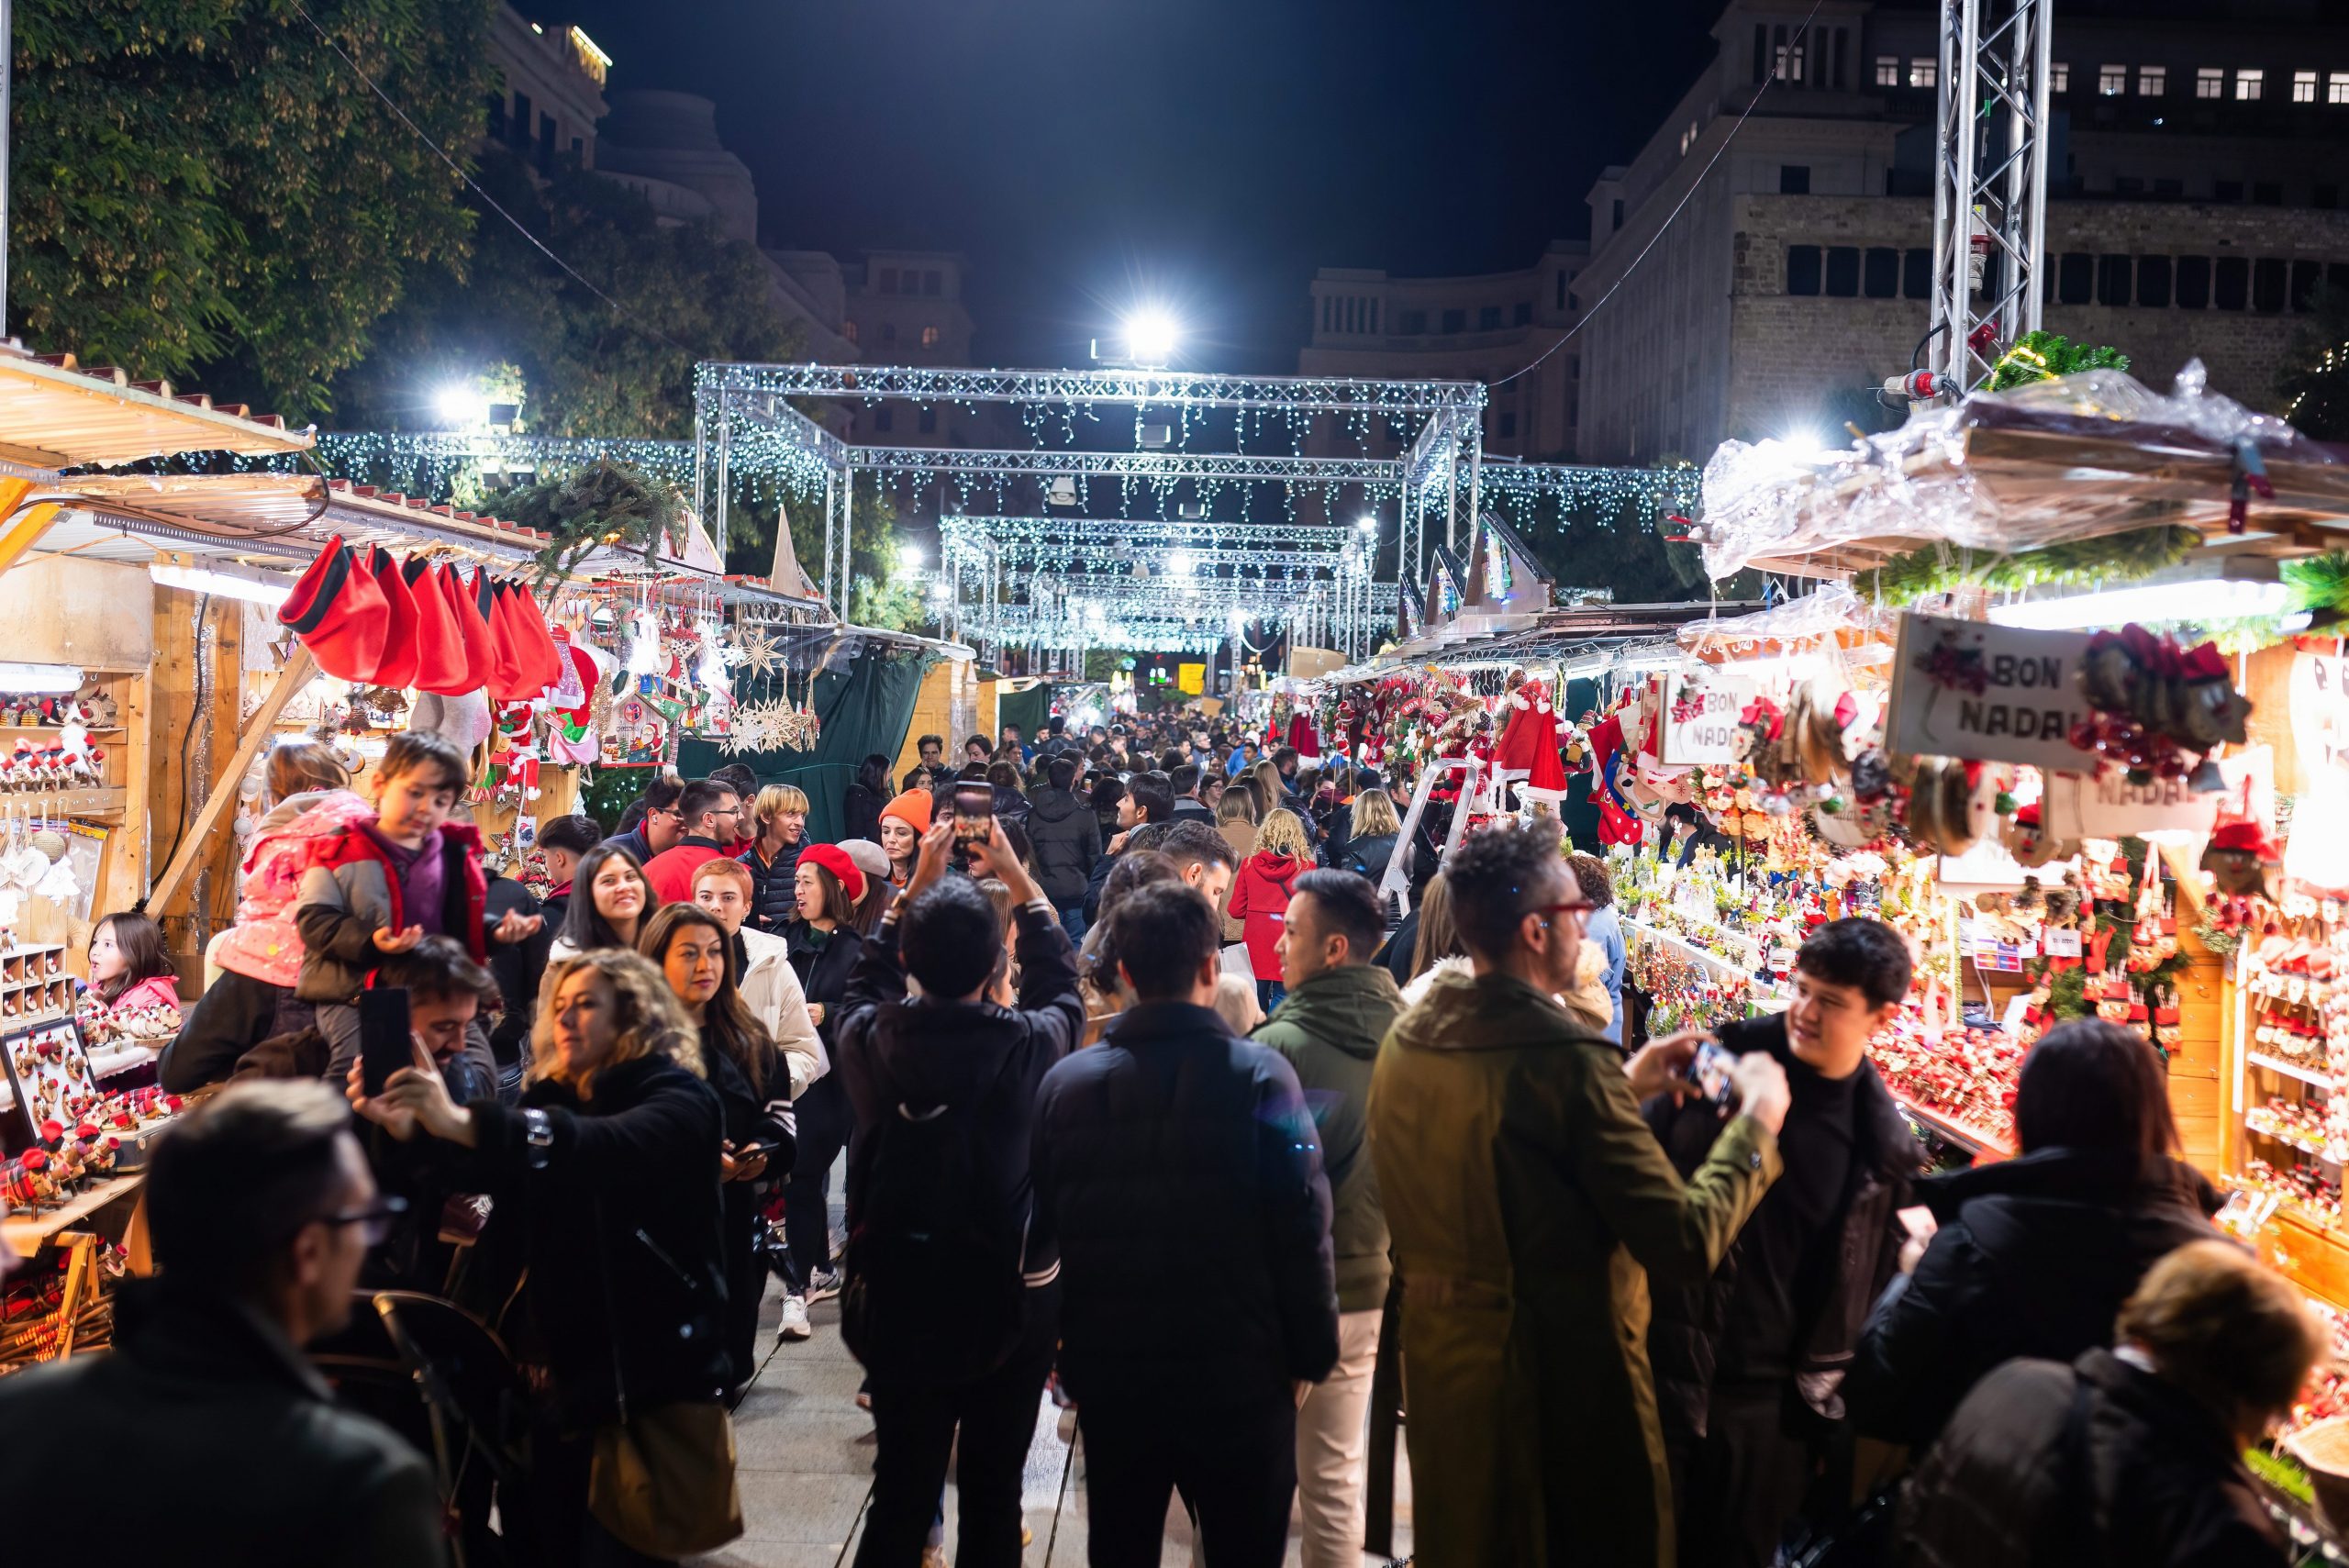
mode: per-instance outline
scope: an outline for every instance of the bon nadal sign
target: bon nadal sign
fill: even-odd
[[[1660,762],[1665,766],[1724,764],[1735,760],[1734,741],[1740,727],[1740,714],[1758,690],[1753,679],[1706,668],[1664,678]]]
[[[2069,740],[2074,728],[2090,717],[2076,677],[2091,639],[2087,633],[2037,630],[1907,614],[1901,617],[1886,727],[1887,752],[2030,764],[2048,771],[2080,771],[2093,761]]]

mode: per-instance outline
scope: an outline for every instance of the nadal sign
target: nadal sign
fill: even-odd
[[[1721,764],[1735,759],[1734,743],[1742,708],[1753,700],[1756,687],[1753,680],[1708,669],[1665,678],[1660,761],[1665,766]]]
[[[2031,764],[2048,770],[2078,770],[2092,761],[2068,740],[2074,727],[2090,716],[2076,676],[2091,639],[2085,633],[2026,629],[1909,614],[1901,618],[1886,728],[1887,752]]]

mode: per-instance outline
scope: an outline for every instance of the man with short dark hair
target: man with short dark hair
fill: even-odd
[[[1378,898],[1368,880],[1348,871],[1311,870],[1297,877],[1276,948],[1286,995],[1252,1038],[1289,1060],[1313,1113],[1333,1201],[1332,1238],[1339,1312],[1339,1360],[1330,1377],[1308,1391],[1298,1411],[1297,1443],[1302,1568],[1356,1568],[1360,1561],[1366,1420],[1380,1323],[1389,1284],[1388,1238],[1366,1140],[1368,1094],[1379,1045],[1402,1006],[1402,996],[1389,973],[1371,962],[1385,931]]]
[[[967,737],[964,742],[964,761],[966,764],[975,762],[983,766],[992,760],[993,749],[983,735],[974,734]]]
[[[119,1286],[113,1350],[29,1369],[0,1385],[0,1515],[29,1552],[39,1520],[51,1533],[101,1531],[146,1543],[140,1554],[174,1564],[334,1563],[340,1568],[427,1568],[448,1561],[440,1504],[430,1465],[389,1429],[342,1407],[301,1348],[347,1322],[366,1250],[391,1212],[379,1199],[340,1096],[314,1081],[231,1084],[163,1133],[152,1155],[146,1191],[147,1217],[160,1275]],[[105,1466],[39,1461],[38,1455],[106,1453]]]
[[[691,901],[693,874],[704,862],[723,855],[737,838],[743,813],[740,795],[729,785],[710,778],[687,784],[679,796],[678,810],[687,830],[680,842],[655,857],[642,868],[656,905]]]
[[[938,734],[925,734],[917,740],[918,764],[905,774],[900,788],[904,792],[932,788],[940,781],[949,776],[944,761],[944,739]]]
[[[586,853],[603,840],[596,820],[583,815],[568,815],[549,819],[538,828],[538,845],[548,873],[549,892],[540,907],[548,932],[559,932],[563,922],[577,865]]]
[[[1299,754],[1294,748],[1285,745],[1274,750],[1270,756],[1281,779],[1291,809],[1303,810],[1297,796],[1297,777],[1300,767]],[[1284,802],[1274,802],[1275,806],[1281,806]]]
[[[1169,823],[1173,814],[1173,801],[1168,792],[1146,774],[1136,777],[1117,803],[1117,822],[1120,831],[1109,840],[1098,860],[1093,864],[1083,898],[1083,915],[1088,925],[1098,917],[1098,897],[1118,856],[1125,852],[1133,830],[1145,825]]]
[[[643,807],[631,821],[624,813],[621,830],[607,840],[627,849],[642,866],[674,845],[684,837],[685,822],[676,806],[685,787],[683,781],[663,773],[655,776],[633,806]]]
[[[1330,1202],[1317,1139],[1294,1071],[1278,1052],[1233,1037],[1211,1006],[1219,973],[1220,924],[1213,905],[1195,890],[1164,881],[1135,888],[1110,916],[1120,976],[1137,1002],[1112,1020],[1100,1045],[1071,1055],[1047,1073],[1038,1100],[1034,1162],[1036,1224],[1057,1240],[1063,1263],[1062,1383],[1077,1403],[1086,1454],[1092,1562],[1104,1565],[1156,1562],[1171,1489],[1179,1488],[1195,1513],[1209,1568],[1252,1568],[1281,1562],[1296,1481],[1296,1385],[1326,1377],[1338,1355],[1338,1324],[1330,1238]]]
[[[1173,820],[1195,820],[1213,823],[1214,814],[1198,796],[1203,770],[1194,763],[1185,762],[1169,769],[1169,783],[1174,797],[1171,816]]]
[[[1554,821],[1475,831],[1444,862],[1452,908],[1473,973],[1443,973],[1390,1031],[1373,1071],[1369,1136],[1404,1297],[1402,1326],[1416,1538],[1440,1546],[1441,1564],[1531,1561],[1667,1564],[1673,1556],[1671,1492],[1644,1341],[1648,1277],[1693,1282],[1709,1274],[1779,1169],[1776,1135],[1788,1105],[1785,1071],[1765,1053],[1738,1058],[1730,1085],[1738,1108],[1686,1184],[1639,1116],[1638,1100],[1678,1084],[1697,1051],[1693,1034],[1653,1043],[1625,1062],[1619,1051],[1555,999],[1575,984],[1584,899],[1562,859]]]
[[[1021,1559],[1021,1473],[1057,1338],[1058,1256],[1033,1214],[1030,1155],[1039,1084],[1082,1037],[1084,1017],[1071,943],[997,822],[975,852],[981,870],[1011,888],[1020,989],[1011,1008],[988,999],[1009,962],[995,905],[970,877],[946,874],[955,852],[953,821],[941,818],[925,834],[907,885],[864,944],[848,983],[834,1064],[854,1109],[857,1132],[849,1148],[846,1336],[868,1371],[877,1447],[874,1495],[856,1562],[865,1568],[896,1568],[919,1558],[956,1441],[962,1560],[1015,1565]],[[907,999],[908,973],[921,994]]]
[[[1766,1568],[1806,1494],[1842,1407],[1837,1389],[1876,1299],[1895,1273],[1907,1230],[1898,1219],[1920,1165],[1919,1142],[1865,1054],[1869,1041],[1906,999],[1912,966],[1905,940],[1888,925],[1849,917],[1817,928],[1796,954],[1793,1001],[1785,1012],[1719,1028],[1720,1042],[1733,1052],[1765,1052],[1785,1070],[1792,1099],[1777,1140],[1784,1171],[1757,1206],[1708,1282],[1655,1285],[1647,1342],[1673,1478],[1680,1562],[1687,1568]],[[1666,1095],[1649,1101],[1643,1112],[1684,1178],[1697,1171],[1720,1133],[1725,1112],[1704,1099]]]
[[[1073,942],[1082,940],[1087,926],[1084,902],[1091,871],[1101,857],[1100,822],[1088,803],[1073,791],[1079,761],[1072,751],[1064,751],[1052,758],[1045,767],[1046,785],[1031,796],[1027,829],[1036,863],[1038,882],[1052,903]]]
[[[1001,743],[999,751],[1009,751],[1023,766],[1032,758],[1032,751],[1024,744],[1020,726],[1014,724],[1006,724],[1001,727],[1000,732]]]

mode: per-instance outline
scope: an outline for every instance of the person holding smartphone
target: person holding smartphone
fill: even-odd
[[[731,935],[718,916],[697,905],[672,904],[659,910],[643,931],[639,951],[660,967],[670,989],[698,1032],[705,1077],[725,1111],[722,1155],[724,1250],[727,1293],[725,1345],[734,1389],[747,1385],[757,1370],[757,1324],[766,1270],[759,1250],[762,1196],[771,1165],[778,1177],[792,1166],[796,1136],[789,1076],[769,1030],[754,1017],[740,995]]]

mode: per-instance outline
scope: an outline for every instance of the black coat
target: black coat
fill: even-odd
[[[2100,1349],[2081,1354],[2072,1365],[2031,1358],[1998,1367],[1960,1407],[1906,1488],[1900,1506],[1893,1561],[1908,1568],[2030,1568],[2033,1564],[2160,1568],[2279,1568],[2288,1559],[2234,1441],[2218,1418],[2175,1385]],[[2076,1399],[2084,1420],[2073,1423]]]
[[[849,979],[856,964],[864,938],[846,925],[837,927],[820,951],[811,940],[811,930],[804,921],[795,921],[786,929],[787,956],[801,984],[807,1002],[824,1005],[826,1014],[817,1031],[828,1053],[834,1049],[839,1025],[847,997]]]
[[[1793,1370],[1797,1392],[1814,1411],[1831,1421],[1843,1413],[1837,1396],[1874,1301],[1895,1272],[1906,1232],[1895,1214],[1909,1204],[1922,1162],[1922,1147],[1871,1063],[1863,1060],[1852,1089],[1853,1153],[1844,1188],[1835,1275],[1798,1293],[1797,1312],[1808,1318],[1790,1326],[1798,1350]],[[1719,1345],[1756,1218],[1791,1190],[1783,1174],[1707,1281],[1698,1285],[1649,1282],[1653,1307],[1647,1343],[1666,1430],[1693,1435],[1705,1432]],[[1642,1111],[1684,1180],[1702,1165],[1719,1135],[1724,1118],[1701,1096],[1675,1103],[1659,1095]],[[1793,1061],[1783,1014],[1719,1029],[1720,1043],[1733,1053],[1765,1051],[1784,1063]]]
[[[1031,1125],[1039,1087],[1048,1071],[1082,1040],[1085,1020],[1070,940],[1056,917],[1029,906],[1014,911],[1021,985],[1013,1008],[924,997],[908,1001],[893,912],[861,946],[833,1051],[834,1066],[854,1113],[857,1136],[851,1140],[846,1198],[848,1226],[852,1237],[876,1161],[888,1158],[887,1126],[901,1106],[977,1104],[987,1141],[989,1203],[1012,1235],[1027,1229],[1029,1244],[1022,1268],[1033,1284],[1049,1284],[1058,1268],[1046,1234],[1030,1225]]]
[[[844,828],[841,839],[860,839],[877,842],[880,813],[888,801],[863,784],[852,784],[845,789],[842,804]]]
[[[1149,1401],[1155,1407],[1213,1407],[1286,1398],[1292,1381],[1320,1381],[1335,1364],[1338,1348],[1330,1198],[1317,1134],[1293,1068],[1277,1051],[1234,1036],[1215,1011],[1184,1002],[1141,1003],[1115,1018],[1099,1045],[1073,1054],[1046,1075],[1039,1101],[1033,1165],[1038,1226],[1056,1240],[1063,1263],[1061,1377],[1074,1398]]]
[[[1336,868],[1353,872],[1367,878],[1375,886],[1386,873],[1397,842],[1396,834],[1379,834],[1348,840],[1342,848],[1332,847],[1329,863]]]
[[[1048,788],[1038,791],[1030,804],[1028,830],[1038,871],[1037,883],[1057,908],[1072,907],[1083,902],[1092,869],[1100,857],[1103,841],[1097,817],[1088,805],[1069,791]]]
[[[538,994],[560,918],[548,917],[535,934],[516,944],[489,944],[487,966],[499,987],[503,1007],[487,1034],[494,1057],[502,1067],[528,1054]],[[518,881],[500,875],[487,881],[484,929],[492,930],[507,911],[545,916],[545,909]]]
[[[432,1568],[447,1561],[433,1471],[424,1459],[385,1426],[339,1407],[328,1385],[275,1326],[224,1297],[157,1280],[127,1281],[117,1296],[117,1341],[112,1351],[33,1367],[0,1385],[0,1518],[6,1518],[16,1561],[29,1562],[65,1539],[137,1540],[136,1555],[165,1568]],[[107,1455],[105,1463],[65,1463],[66,1454]]]
[[[187,1011],[180,1034],[164,1045],[158,1060],[158,1083],[166,1092],[183,1095],[230,1079],[247,1052],[273,1038],[295,1034],[311,1025],[314,1006],[297,999],[291,986],[279,986],[231,971],[223,971]]]
[[[796,873],[799,858],[808,840],[803,839],[781,851],[771,863],[763,861],[756,845],[740,858],[751,875],[753,884],[749,918],[754,929],[779,935],[796,918]]]
[[[2188,1168],[2169,1160],[2144,1166],[2131,1156],[2053,1148],[2005,1162],[1918,1182],[1918,1194],[1940,1226],[1913,1274],[1896,1281],[1871,1316],[1842,1392],[1854,1423],[1865,1433],[1920,1448],[1932,1440],[1970,1389],[1995,1366],[2019,1355],[2068,1362],[2088,1349],[2110,1345],[2119,1307],[2154,1262],[2182,1244],[2220,1236],[2205,1217],[2216,1207],[2207,1184]]]
[[[554,1078],[531,1084],[518,1108],[474,1101],[477,1146],[469,1151],[443,1146],[461,1190],[487,1192],[495,1201],[484,1245],[527,1264],[528,1339],[508,1331],[520,1357],[549,1365],[565,1417],[581,1425],[610,1418],[619,1406],[616,1373],[630,1408],[719,1398],[729,1380],[719,1161],[724,1116],[718,1097],[701,1078],[664,1057],[650,1055],[599,1073],[588,1100]],[[529,1109],[544,1111],[552,1142],[536,1149],[526,1137]]]

